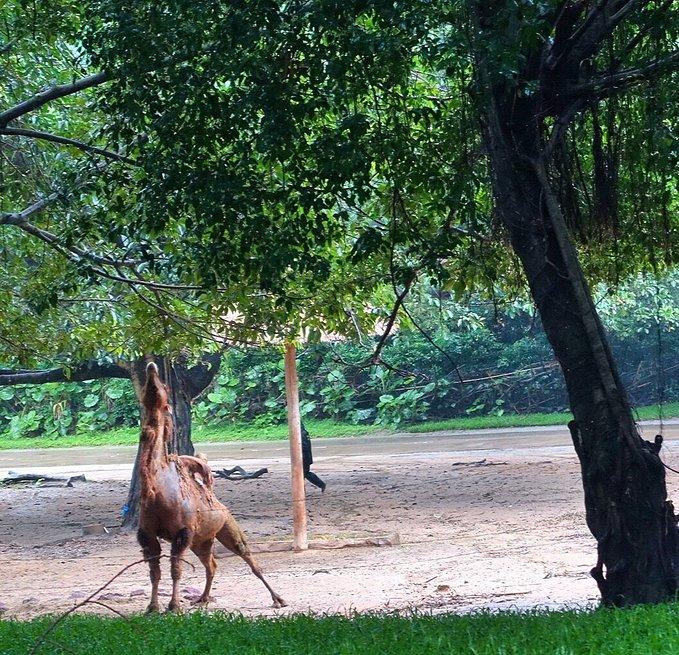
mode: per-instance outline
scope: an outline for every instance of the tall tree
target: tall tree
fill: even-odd
[[[132,143],[139,169],[133,176],[114,163],[114,178],[138,209],[138,222],[147,230],[183,241],[174,261],[200,285],[248,283],[276,294],[298,276],[310,275],[320,289],[333,259],[351,242],[350,260],[380,262],[372,269],[391,283],[401,299],[421,270],[456,288],[497,281],[508,258],[489,235],[508,235],[566,379],[574,418],[573,439],[582,467],[588,525],[598,542],[598,561],[593,573],[605,604],[623,605],[669,599],[677,589],[676,519],[667,498],[659,443],[647,444],[639,434],[590,293],[576,245],[587,255],[582,261],[592,277],[617,278],[635,269],[673,263],[676,251],[676,141],[672,144],[672,127],[676,122],[676,94],[670,94],[679,62],[676,44],[677,13],[671,3],[640,0],[574,0],[543,2],[317,2],[165,3],[94,0],[87,47],[104,78],[115,81],[99,98],[109,121],[109,146]],[[644,190],[638,194],[638,175],[644,174]]]
[[[114,378],[129,378],[139,396],[148,352],[155,352],[173,400],[174,437],[169,449],[180,454],[194,454],[191,438],[191,403],[211,382],[218,369],[220,357],[212,335],[199,332],[204,316],[200,308],[188,310],[180,295],[185,292],[165,278],[165,285],[144,284],[138,248],[149,250],[148,242],[126,243],[105,238],[94,243],[73,240],[68,224],[86,217],[88,204],[97,200],[86,195],[88,182],[102,173],[108,161],[132,162],[96,144],[97,115],[80,95],[24,122],[3,123],[0,129],[0,237],[0,363],[7,368],[0,368],[0,386]],[[79,7],[47,2],[27,10],[26,3],[4,3],[0,25],[0,62],[4,77],[0,90],[0,112],[20,105],[45,83],[68,87],[69,80],[83,73],[82,53],[76,45],[81,16]],[[128,500],[128,522],[135,520],[138,488],[134,474]],[[207,347],[216,354],[198,357],[186,351],[189,345],[195,354]],[[50,369],[38,368],[48,360]],[[184,313],[174,316],[179,305]]]
[[[185,272],[178,261],[184,241],[155,235],[133,223],[125,195],[137,188],[133,185],[115,186],[116,176],[133,177],[142,170],[133,157],[144,137],[108,148],[102,115],[92,103],[92,88],[111,79],[108,74],[90,70],[78,37],[83,24],[83,5],[66,6],[57,2],[35,3],[28,13],[24,2],[8,2],[0,9],[0,63],[6,78],[0,88],[0,175],[3,193],[0,199],[0,302],[0,363],[0,386],[115,377],[130,378],[138,393],[142,385],[146,359],[155,358],[170,390],[175,428],[171,451],[191,455],[191,402],[208,386],[218,369],[219,355],[201,355],[221,349],[227,343],[251,344],[298,335],[299,329],[334,329],[351,323],[344,309],[352,302],[360,275],[345,275],[342,269],[325,270],[325,293],[308,296],[304,279],[293,280],[276,296],[242,284],[206,289]],[[134,472],[130,489],[128,521],[134,519],[138,486]],[[49,360],[50,369],[39,368]]]
[[[507,58],[516,73],[512,80],[497,71],[490,48],[477,48],[487,56],[479,66],[478,80],[485,83],[484,113],[496,206],[521,262],[547,334],[564,373],[574,419],[570,426],[582,470],[588,524],[598,543],[598,562],[592,572],[606,604],[623,605],[638,602],[657,602],[673,597],[677,587],[677,522],[672,505],[666,499],[665,472],[658,455],[661,443],[649,444],[641,438],[566,224],[570,207],[559,196],[559,174],[555,151],[564,148],[566,133],[576,114],[590,113],[593,123],[595,205],[590,220],[595,223],[619,221],[615,180],[618,162],[604,158],[597,110],[601,101],[674,67],[678,52],[636,51],[648,25],[663,32],[670,24],[660,7],[641,2],[563,3],[533,21],[538,33],[530,38],[515,33],[514,26],[523,18],[518,8],[507,3],[478,5],[474,11],[481,39],[507,43],[514,55]],[[608,106],[617,120],[623,120],[629,105],[622,112]],[[671,236],[659,226],[658,234],[665,240]]]

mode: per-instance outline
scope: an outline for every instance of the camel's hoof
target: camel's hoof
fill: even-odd
[[[146,614],[151,614],[158,613],[160,609],[159,604],[157,603],[150,603],[147,608],[146,610]]]
[[[204,597],[202,596],[192,601],[191,600],[191,605],[194,606],[207,606],[210,602],[214,600],[215,599],[211,596]]]
[[[167,609],[167,613],[181,613],[182,610],[180,602],[170,602]]]
[[[282,608],[287,606],[287,605],[286,601],[282,598],[278,596],[278,597],[274,598],[273,607],[277,609]]]

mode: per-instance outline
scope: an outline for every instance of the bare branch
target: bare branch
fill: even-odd
[[[399,311],[405,298],[409,292],[416,277],[413,276],[405,285],[402,292],[396,294],[396,300],[393,308],[386,325],[383,333],[380,337],[373,353],[370,359],[370,364],[376,364],[380,362],[380,354],[393,328]]]
[[[629,13],[650,2],[650,0],[600,0],[585,18],[582,23],[560,47],[558,53],[554,53],[548,57],[546,64],[548,69],[555,70],[562,62],[569,61],[571,67],[575,67],[598,51],[605,40]]]
[[[590,80],[589,82],[572,87],[567,91],[567,95],[572,98],[588,98],[593,96],[598,99],[608,97],[640,82],[655,78],[665,72],[679,69],[679,51],[675,51],[662,59],[647,63],[636,68],[622,71],[612,74],[601,75]]]
[[[0,127],[5,128],[9,122],[26,114],[36,109],[53,100],[68,96],[109,81],[110,77],[108,73],[104,72],[99,72],[79,79],[70,84],[56,85],[48,88],[36,94],[30,98],[0,113]]]
[[[584,103],[579,97],[563,110],[555,122],[548,142],[543,150],[542,155],[544,162],[548,161],[551,157],[557,145],[558,145],[576,113],[581,109]]]
[[[19,128],[6,127],[0,129],[0,135],[17,136],[43,140],[64,145],[68,145],[89,153],[99,155],[112,160],[126,163],[132,165],[139,165],[134,160],[123,155],[85,143],[81,141],[45,132],[35,130]]]
[[[115,378],[121,378],[125,379],[130,377],[130,372],[118,364],[100,363],[93,361],[89,361],[78,365],[69,371],[64,368],[59,368],[47,370],[22,370],[0,369],[0,386],[11,386],[19,384],[40,384],[52,382],[77,382],[89,380]]]
[[[20,212],[8,213],[0,215],[0,225],[17,225],[24,222],[33,215],[40,212],[44,209],[51,203],[58,199],[60,194],[55,192],[46,197],[39,200],[34,203],[27,208]]]

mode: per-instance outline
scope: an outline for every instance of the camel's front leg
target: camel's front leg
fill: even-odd
[[[161,548],[159,540],[155,537],[151,536],[140,528],[137,533],[137,539],[142,549],[144,559],[148,562],[150,571],[150,577],[152,585],[151,599],[147,609],[148,613],[159,611],[158,592],[159,583],[161,575],[160,560]]]
[[[173,583],[172,596],[168,607],[168,611],[179,611],[181,607],[181,602],[179,594],[179,587],[182,570],[182,560],[191,542],[191,532],[186,528],[182,528],[172,540],[171,545],[171,575]]]

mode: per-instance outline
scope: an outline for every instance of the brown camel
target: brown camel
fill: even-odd
[[[172,595],[168,611],[180,610],[179,585],[184,555],[189,547],[205,566],[206,580],[204,591],[194,604],[207,604],[217,564],[213,553],[214,539],[218,540],[228,549],[242,558],[270,592],[275,608],[287,605],[265,579],[246,542],[245,536],[229,511],[214,495],[212,474],[205,460],[196,457],[168,455],[166,446],[172,434],[171,410],[166,389],[160,379],[157,366],[152,362],[147,365],[147,379],[141,395],[146,414],[142,425],[140,462],[141,488],[140,519],[137,537],[145,559],[149,562],[152,591],[148,612],[159,611],[158,590],[160,575],[160,538],[171,542],[171,575],[173,583]],[[202,480],[202,484],[195,478],[197,473]]]

